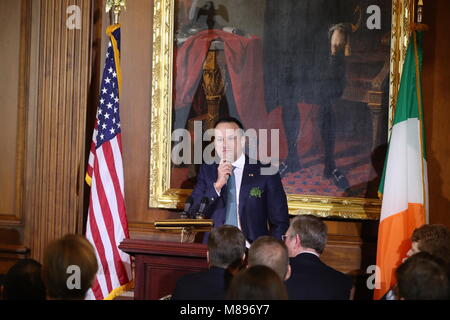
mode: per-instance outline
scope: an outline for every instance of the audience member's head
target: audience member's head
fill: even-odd
[[[224,225],[213,229],[208,239],[208,260],[211,267],[218,267],[226,269],[232,265],[235,266],[240,263],[241,263],[245,256],[245,238],[241,230],[234,226],[228,225]]]
[[[84,299],[87,292],[91,286],[98,269],[98,266],[94,248],[86,238],[78,235],[67,235],[62,238],[54,241],[49,244],[45,250],[43,264],[43,279],[46,285],[48,298],[69,300]],[[78,279],[72,278],[80,276]]]
[[[287,231],[285,237],[285,243],[288,249],[289,257],[294,257],[305,251],[311,251],[318,254],[322,254],[326,245],[327,239],[327,225],[319,218],[312,215],[301,215],[293,218]]]
[[[288,251],[286,245],[282,242],[273,237],[269,236],[260,236],[257,240],[253,242],[249,250],[248,255],[248,266],[250,267],[259,265],[263,265],[268,267],[275,271],[279,275],[281,280],[285,280],[289,278],[290,274],[290,270],[289,261]]]
[[[407,256],[411,256],[416,253],[421,251],[429,253],[441,259],[446,263],[450,263],[450,230],[446,226],[437,224],[426,224],[416,229],[415,229],[411,237],[412,246],[410,250],[408,251]]]
[[[418,252],[403,262],[396,270],[397,282],[397,295],[400,299],[411,300],[426,300],[449,299],[449,285],[448,276],[444,261],[426,252]]]
[[[280,279],[279,275],[269,267],[261,265],[257,265],[241,270],[233,279],[229,288],[227,298],[231,300],[288,300],[288,295],[284,282]]]
[[[44,284],[41,277],[41,264],[32,259],[25,259],[19,261],[9,269],[3,280],[3,290],[2,294],[4,300],[45,300],[46,296],[46,292]]]

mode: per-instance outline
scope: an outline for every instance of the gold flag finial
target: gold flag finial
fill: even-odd
[[[410,30],[413,31],[426,31],[428,30],[428,26],[422,23],[423,15],[423,0],[418,0],[416,10],[417,15],[416,18],[417,18],[416,23],[412,23],[410,26]]]
[[[423,15],[422,14],[423,6],[423,2],[422,0],[418,0],[417,13],[417,23],[421,24],[422,23],[422,19]]]
[[[119,16],[122,10],[122,7],[125,11],[126,9],[126,5],[125,0],[106,0],[106,13],[111,12],[113,17],[113,22],[114,24],[118,24],[119,22]]]

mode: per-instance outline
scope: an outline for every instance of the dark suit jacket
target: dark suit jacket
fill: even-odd
[[[285,282],[288,290],[289,298],[293,300],[349,300],[352,284],[351,277],[340,272],[326,265],[315,255],[308,253],[302,253],[290,259],[291,271],[292,269],[291,277]]]
[[[328,30],[334,24],[354,21],[353,15],[359,0],[304,0],[300,1],[284,0],[266,0],[264,20],[264,46],[263,46],[265,85],[264,84],[266,105],[268,112],[279,106],[292,109],[292,102],[295,107],[298,101],[303,101],[310,104],[320,104],[326,99],[340,97],[339,90],[343,85],[345,68],[343,57],[331,65],[330,60],[330,42]]]
[[[201,272],[184,275],[177,282],[176,287],[172,295],[172,300],[221,300],[225,298],[226,291],[228,287],[228,284],[231,279],[231,275],[225,269],[217,267],[211,267],[209,270]]]
[[[268,166],[263,165],[259,162],[255,164],[250,164],[248,156],[246,156],[239,196],[239,214],[242,230],[248,241],[251,243],[259,237],[265,235],[271,235],[279,239],[286,231],[289,225],[288,209],[286,195],[284,191],[279,173],[271,175],[261,175],[261,169]],[[219,197],[213,185],[217,179],[217,172],[218,164],[203,164],[200,168],[197,178],[197,183],[192,193],[194,201],[194,208],[198,207],[203,197],[209,197],[210,205],[205,216],[214,220],[214,227],[218,227],[224,224],[226,216],[226,206],[227,186],[223,186]],[[262,192],[260,197],[250,195],[250,191],[254,188],[259,188]],[[268,224],[271,226],[269,231]]]

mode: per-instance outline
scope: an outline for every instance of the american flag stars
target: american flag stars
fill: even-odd
[[[117,71],[115,68],[114,54],[112,45],[109,42],[106,57],[106,61],[103,73],[103,80],[101,86],[101,94],[99,106],[97,114],[98,124],[97,149],[105,142],[115,137],[120,131],[119,102],[118,82]]]

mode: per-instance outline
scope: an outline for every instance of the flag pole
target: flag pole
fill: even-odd
[[[426,149],[424,150],[423,136],[424,132],[423,109],[422,99],[421,76],[419,65],[419,57],[417,43],[417,31],[424,31],[428,30],[428,26],[422,23],[423,13],[423,0],[418,0],[417,9],[417,22],[413,24],[411,30],[413,34],[414,54],[415,58],[416,70],[416,86],[418,103],[419,123],[420,124],[419,131],[420,129],[419,138],[421,151],[422,157],[421,156],[422,182],[422,186],[423,198],[425,210],[425,219],[424,223],[429,223],[428,210],[428,202],[426,198],[425,170],[425,166],[424,162]]]

